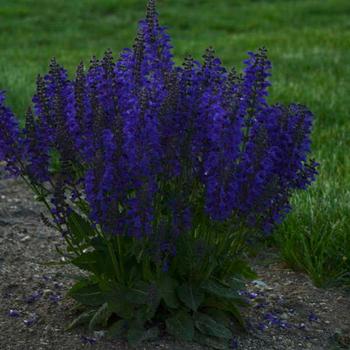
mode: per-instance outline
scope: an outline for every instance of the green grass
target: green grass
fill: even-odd
[[[321,163],[318,181],[308,193],[296,195],[293,199],[295,210],[278,231],[276,237],[283,255],[291,264],[308,272],[317,284],[324,285],[336,280],[350,269],[349,223],[350,219],[350,105],[349,101],[350,85],[350,2],[346,0],[196,0],[159,0],[160,21],[167,25],[173,38],[174,50],[178,63],[188,52],[199,58],[206,47],[213,46],[226,65],[242,67],[241,61],[246,57],[245,52],[263,46],[268,48],[273,67],[271,101],[289,102],[294,101],[308,105],[316,116],[313,138],[314,157]],[[105,49],[110,48],[117,52],[124,47],[131,45],[135,33],[137,20],[143,16],[145,0],[0,0],[0,87],[8,91],[8,102],[18,115],[22,116],[33,94],[36,75],[45,72],[49,60],[53,55],[72,73],[81,59],[87,62],[92,55],[101,56]]]

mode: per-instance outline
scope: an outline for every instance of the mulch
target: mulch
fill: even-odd
[[[105,349],[126,350],[130,348],[123,342],[107,340],[103,331],[90,333],[84,327],[65,332],[65,328],[74,317],[70,310],[73,302],[64,295],[72,283],[72,276],[79,272],[67,266],[50,266],[47,262],[60,260],[56,248],[63,245],[60,235],[46,227],[40,220],[40,213],[43,209],[19,180],[7,179],[0,175],[0,350],[40,350]],[[251,262],[258,275],[258,279],[248,284],[246,294],[251,306],[244,310],[244,317],[249,327],[246,333],[237,332],[232,344],[232,349],[259,350],[343,349],[350,349],[350,294],[343,289],[317,289],[305,274],[292,271],[276,258],[276,254],[272,251],[260,255]],[[178,342],[169,337],[163,337],[159,340],[142,345],[139,349],[199,350],[205,348],[195,344]]]

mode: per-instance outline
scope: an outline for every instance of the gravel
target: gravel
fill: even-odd
[[[70,310],[74,302],[65,296],[67,290],[72,283],[72,275],[79,272],[65,265],[52,265],[47,263],[60,259],[55,248],[63,245],[60,236],[42,224],[40,220],[40,213],[43,209],[33,198],[20,181],[6,178],[0,174],[0,350],[40,350],[105,349],[126,350],[130,348],[123,342],[106,340],[103,332],[90,333],[84,328],[67,331],[63,330],[75,316]],[[268,251],[254,259],[252,263],[259,276],[257,280],[247,284],[247,295],[252,306],[244,310],[244,316],[249,326],[246,333],[235,331],[236,335],[231,349],[255,350],[340,349],[350,349],[350,295],[339,289],[320,289],[313,286],[307,276],[290,270],[279,261],[273,251]],[[205,348],[195,344],[176,342],[168,336],[144,345],[138,349],[200,350]]]

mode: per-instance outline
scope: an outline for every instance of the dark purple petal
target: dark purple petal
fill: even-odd
[[[21,313],[17,310],[13,309],[10,309],[8,313],[9,316],[12,317],[16,318],[20,317]]]
[[[319,319],[317,315],[312,312],[308,315],[308,320],[311,322],[315,322],[319,320],[317,319]]]
[[[42,297],[43,293],[43,291],[39,290],[34,292],[29,296],[25,298],[25,302],[29,303],[29,304],[33,303],[37,301]]]
[[[34,314],[31,314],[29,318],[23,320],[24,324],[29,327],[30,327],[35,324],[38,320],[38,318],[39,318],[37,314],[33,313]]]
[[[81,339],[84,344],[88,344],[92,345],[96,343],[97,339],[92,337],[84,336],[85,335],[81,336]]]
[[[230,343],[230,349],[239,349],[239,343],[237,338],[233,337]]]
[[[62,298],[62,296],[58,294],[53,294],[49,296],[49,300],[54,303],[58,303]]]

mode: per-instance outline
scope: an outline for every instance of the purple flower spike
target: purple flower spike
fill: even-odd
[[[294,189],[304,189],[315,180],[317,163],[307,157],[311,149],[310,137],[313,115],[305,106],[294,104],[287,106],[269,105],[267,99],[271,73],[271,65],[265,48],[249,54],[242,77],[234,71],[228,72],[212,48],[206,51],[201,62],[188,57],[182,66],[175,66],[169,34],[159,23],[154,1],[150,0],[146,18],[139,23],[138,32],[133,48],[123,50],[117,61],[108,50],[100,61],[94,57],[89,68],[79,65],[75,78],[71,80],[66,70],[53,59],[48,74],[37,79],[37,89],[26,117],[25,128],[21,130],[13,113],[5,104],[5,95],[0,91],[0,161],[5,161],[8,169],[13,175],[25,175],[31,182],[42,186],[49,182],[54,184],[54,192],[47,195],[54,222],[63,235],[67,234],[66,224],[74,202],[78,199],[86,199],[91,227],[98,224],[106,234],[125,234],[139,238],[152,236],[157,232],[160,212],[167,215],[175,240],[180,233],[195,229],[194,214],[201,210],[211,221],[236,221],[253,228],[253,233],[269,233],[291,209],[289,199]]]
[[[9,316],[15,318],[16,318],[20,317],[20,313],[19,311],[14,309],[10,309],[8,313]]]

